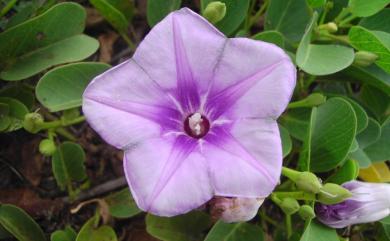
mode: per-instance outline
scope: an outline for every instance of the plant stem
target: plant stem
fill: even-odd
[[[274,192],[273,194],[275,198],[279,199],[288,198],[286,197],[293,198],[299,200],[307,200],[312,201],[316,200],[315,195],[316,194],[300,191],[295,191],[293,192]]]
[[[250,17],[249,22],[246,28],[247,31],[251,30],[250,29],[253,25],[254,24],[260,19],[262,15],[265,11],[268,5],[268,0],[264,0],[264,1],[262,5],[258,11],[256,12],[254,16]]]
[[[121,36],[125,41],[128,45],[131,50],[134,51],[135,49],[135,45],[128,36],[124,33],[120,33]]]
[[[282,167],[282,175],[283,175],[294,181],[299,173],[299,172],[292,169],[286,167]]]
[[[292,226],[291,219],[291,215],[286,215],[285,219],[287,234],[287,235],[288,240],[291,236],[292,234]]]
[[[68,140],[75,141],[78,139],[72,134],[64,128],[60,127],[60,128],[55,129],[55,132],[64,137],[68,139]]]
[[[350,40],[349,42],[348,36],[344,35],[334,35],[329,33],[323,32],[321,32],[320,35],[324,37],[344,43],[348,45],[350,45]]]
[[[278,223],[266,215],[263,211],[262,209],[259,213],[260,217],[260,218],[276,227],[280,226],[278,224]]]
[[[348,8],[343,8],[341,12],[339,14],[334,20],[337,24],[338,23],[346,16],[350,13],[350,9]]]
[[[348,24],[352,21],[358,17],[354,15],[352,15],[346,18],[341,21],[340,20],[339,26],[342,27],[343,27]]]
[[[0,17],[2,17],[8,13],[16,3],[18,1],[16,0],[12,0],[10,1],[9,1],[5,7],[1,9],[0,13]]]
[[[80,123],[81,122],[85,121],[85,117],[84,116],[80,116],[72,120],[68,121],[60,120],[56,120],[48,122],[43,122],[43,123],[39,125],[40,130],[46,129],[50,129],[54,128],[64,127]]]

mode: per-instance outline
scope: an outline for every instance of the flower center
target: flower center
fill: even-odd
[[[203,116],[199,113],[196,112],[188,116],[184,122],[184,129],[187,134],[192,137],[197,139],[201,138],[207,134],[209,130],[210,126],[210,124],[208,120]]]

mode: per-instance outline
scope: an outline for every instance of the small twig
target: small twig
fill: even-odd
[[[104,183],[86,191],[82,192],[76,197],[75,201],[81,201],[93,198],[118,189],[127,185],[126,179],[125,177],[121,177]],[[64,197],[61,201],[69,203],[70,201],[69,197]]]

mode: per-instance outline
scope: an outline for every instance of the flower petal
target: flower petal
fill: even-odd
[[[272,44],[244,38],[235,38],[228,41],[224,49],[221,60],[216,68],[214,82],[207,101],[206,107],[206,111],[210,113],[211,119],[216,119],[223,114],[227,114],[232,119],[244,117],[271,117],[275,119],[283,112],[291,98],[295,86],[296,76],[296,70],[290,59],[283,51],[283,50]]]
[[[204,92],[206,92],[213,77],[214,68],[219,60],[227,38],[203,18],[189,9],[184,8],[170,14],[154,27],[144,39],[134,54],[133,58],[164,90],[171,91],[182,105],[185,110],[191,109],[190,104],[194,105],[193,108],[198,107],[199,103],[199,96]]]
[[[126,176],[133,195],[139,207],[144,210],[160,216],[171,216],[181,214],[189,211],[200,206],[212,198],[213,195],[207,170],[207,164],[205,159],[196,151],[197,143],[194,139],[186,136],[181,136],[177,137],[168,137],[164,139],[156,138],[136,145],[125,153],[125,158],[124,163]]]
[[[281,142],[276,121],[270,120],[256,119],[252,120],[244,119],[233,124],[230,128],[230,133],[224,127],[213,127],[212,131],[207,135],[205,139],[208,145],[204,145],[204,155],[209,162],[210,174],[212,180],[216,195],[234,197],[262,198],[268,196],[278,183],[281,171],[282,157]]]
[[[89,123],[108,143],[122,149],[131,144],[146,139],[160,135],[162,129],[166,128],[171,129],[176,127],[180,112],[171,108],[171,102],[167,97],[145,73],[131,59],[97,77],[89,84],[83,95],[83,111]]]

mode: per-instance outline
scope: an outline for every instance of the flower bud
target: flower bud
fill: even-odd
[[[307,220],[313,219],[316,216],[314,211],[312,207],[308,205],[302,205],[299,210],[298,213],[302,219]]]
[[[300,206],[297,200],[293,198],[288,197],[283,199],[282,199],[280,203],[279,204],[280,208],[282,209],[285,214],[290,215],[296,213],[300,208]]]
[[[338,31],[338,26],[333,22],[328,22],[330,23],[323,24],[318,27],[319,30],[324,30],[330,33],[333,33]]]
[[[300,173],[295,181],[295,182],[297,186],[300,190],[312,193],[319,193],[322,187],[322,185],[318,177],[314,174],[310,172],[300,172]]]
[[[355,53],[354,64],[358,65],[359,66],[366,67],[374,63],[378,58],[379,57],[375,54],[371,52],[363,51],[359,51]]]
[[[38,113],[37,113],[33,112],[35,113],[30,113],[26,114],[24,118],[23,125],[24,129],[32,133],[36,133],[40,131],[40,126],[44,121],[42,116]]]
[[[324,204],[335,204],[339,203],[352,196],[352,194],[346,189],[339,185],[332,183],[326,183],[322,188],[319,194],[318,195],[318,201]]]
[[[203,13],[203,15],[207,20],[213,24],[217,23],[218,22],[223,19],[226,13],[226,7],[225,3],[219,1],[216,1],[209,3],[206,7]]]
[[[40,142],[39,147],[39,149],[40,153],[46,156],[51,156],[56,150],[56,146],[53,140],[49,139],[44,139]]]
[[[353,224],[365,223],[377,221],[390,215],[390,184],[384,183],[368,183],[357,181],[351,181],[341,185],[352,193],[353,196],[342,202],[332,205],[327,205],[319,203],[316,204],[315,209],[316,215],[318,220],[327,225],[334,228],[343,228]]]

